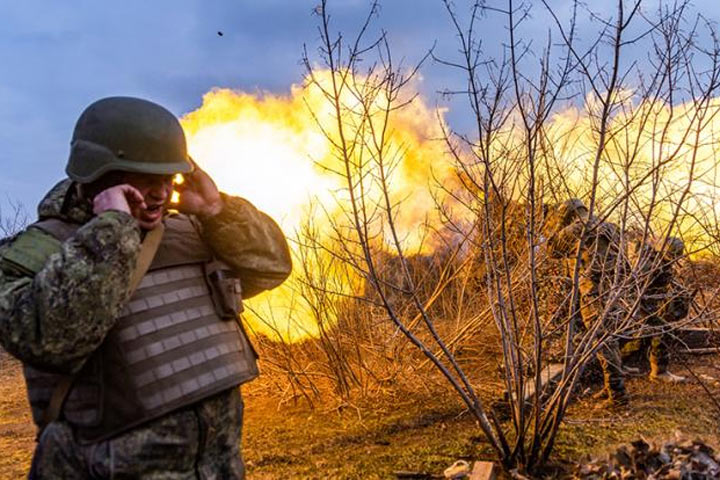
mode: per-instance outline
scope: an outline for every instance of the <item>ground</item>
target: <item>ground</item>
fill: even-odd
[[[493,459],[488,444],[484,442],[478,428],[453,395],[435,387],[415,393],[387,393],[381,397],[342,408],[331,405],[310,409],[302,405],[281,404],[259,381],[244,388],[247,409],[244,436],[244,451],[250,479],[323,478],[356,479],[393,478],[396,471],[424,472],[438,475],[456,460]],[[650,441],[670,440],[678,431],[689,437],[701,437],[713,445],[720,446],[720,409],[697,382],[675,385],[651,383],[645,377],[634,377],[627,383],[633,401],[630,408],[614,411],[595,408],[596,401],[587,396],[578,399],[569,410],[566,424],[560,433],[553,462],[567,469],[571,463],[588,454],[599,456],[641,436]],[[0,453],[0,479],[14,479],[26,476],[34,444],[34,428],[31,423],[20,366],[5,354],[0,353]],[[686,357],[695,372],[719,377],[717,367],[720,356]],[[711,383],[708,387],[715,399],[720,399],[720,386]],[[686,374],[680,366],[675,366],[676,372]]]

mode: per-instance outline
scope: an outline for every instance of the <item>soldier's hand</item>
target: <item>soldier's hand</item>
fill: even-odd
[[[218,189],[211,177],[195,163],[195,169],[190,174],[183,174],[184,182],[175,186],[175,190],[179,192],[179,201],[176,208],[182,213],[203,216],[213,216],[220,213],[224,205]]]
[[[133,211],[146,208],[143,196],[136,188],[128,184],[119,184],[104,190],[95,196],[93,200],[93,211],[96,215],[109,210],[115,210],[122,211],[134,216]]]

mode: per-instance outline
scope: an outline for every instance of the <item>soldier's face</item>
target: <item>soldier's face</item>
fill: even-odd
[[[145,208],[136,207],[132,210],[133,215],[137,220],[140,227],[145,230],[150,230],[156,227],[162,220],[164,213],[169,205],[173,187],[173,175],[160,175],[129,173],[125,173],[123,176],[124,183],[128,183],[137,189],[143,196],[146,206]]]

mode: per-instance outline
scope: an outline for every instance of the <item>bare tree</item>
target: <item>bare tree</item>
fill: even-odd
[[[436,184],[434,211],[443,224],[417,225],[421,238],[444,246],[430,257],[408,246],[401,219],[410,200],[392,188],[408,150],[393,132],[393,119],[414,103],[412,80],[422,62],[408,67],[395,61],[386,32],[373,33],[372,19],[379,13],[376,1],[352,40],[332,31],[327,0],[317,6],[320,44],[316,54],[304,53],[308,88],[322,93],[329,116],[310,110],[331,148],[331,159],[318,164],[342,181],[333,206],[323,205],[296,236],[302,273],[296,293],[317,323],[318,339],[298,344],[284,343],[270,363],[289,380],[281,387],[290,398],[317,399],[325,382],[341,400],[340,406],[349,405],[355,388],[365,392],[396,380],[418,365],[400,365],[399,358],[418,352],[442,377],[475,418],[479,427],[505,468],[536,473],[549,458],[569,404],[584,371],[600,352],[621,341],[665,334],[707,315],[717,291],[682,322],[653,324],[644,305],[652,293],[653,278],[669,266],[663,255],[675,235],[683,238],[691,254],[714,253],[718,248],[712,153],[720,73],[720,49],[712,28],[699,17],[691,19],[686,1],[646,12],[640,1],[617,1],[614,15],[603,17],[578,2],[562,18],[549,5],[508,0],[470,3],[464,11],[449,1],[443,1],[459,42],[460,58],[432,58],[464,73],[465,85],[444,93],[466,99],[474,132],[456,132],[439,119],[447,155],[439,160],[455,174],[451,185],[445,177]],[[506,395],[508,418],[492,405],[494,376],[473,381],[455,352],[457,347],[478,334],[492,346],[486,353],[498,365]],[[570,225],[576,230],[570,253],[561,259],[555,255],[557,206],[570,198],[582,198],[588,213]],[[523,26],[531,14],[548,18],[548,39],[538,52],[523,36]],[[500,18],[506,24],[507,39],[482,39],[482,23]],[[562,269],[555,300],[547,301],[549,270]],[[587,286],[599,261],[601,289],[591,304]],[[555,361],[562,364],[554,384],[547,384],[546,366]],[[577,34],[583,14],[598,28],[594,38],[584,24],[582,38]],[[597,246],[601,236],[615,254],[602,259]],[[486,56],[483,41],[499,44],[498,55]],[[628,252],[628,244],[655,247]],[[674,302],[679,294],[669,293],[662,302]],[[322,218],[322,234],[312,219]]]
[[[538,55],[519,33],[531,10],[530,2],[471,2],[465,26],[453,3],[445,2],[460,45],[460,60],[436,59],[442,63],[465,72],[467,87],[449,92],[466,96],[477,130],[470,136],[448,131],[445,139],[469,190],[477,199],[466,206],[477,211],[482,227],[475,243],[485,256],[487,295],[495,299],[492,313],[499,331],[503,355],[502,363],[511,413],[514,444],[504,463],[532,471],[548,459],[575,385],[593,355],[621,339],[655,335],[679,325],[650,326],[640,311],[652,280],[663,266],[661,254],[627,257],[628,232],[639,232],[638,244],[645,245],[654,237],[657,250],[665,251],[670,235],[687,235],[692,228],[711,229],[713,223],[693,218],[691,223],[682,221],[692,202],[703,136],[712,132],[717,107],[713,101],[718,92],[718,45],[712,28],[701,21],[687,22],[687,2],[660,8],[654,15],[643,10],[640,1],[616,3],[616,12],[610,19],[589,11],[600,28],[594,40],[577,40],[579,2],[575,2],[565,24],[547,2],[542,2],[551,22],[547,43]],[[551,261],[546,252],[554,234],[545,223],[548,204],[575,197],[584,198],[588,209],[587,219],[581,222],[569,271],[565,318],[557,318],[557,312],[542,311],[538,302],[544,263]],[[562,376],[554,387],[541,391],[541,372],[548,361],[544,347],[557,323],[565,328]],[[501,58],[484,57],[480,23],[488,16],[505,18],[508,33]],[[615,231],[612,263],[603,260],[601,279],[590,280],[587,264],[597,261],[597,242],[587,243],[609,227]],[[598,315],[578,331],[577,318],[587,316],[580,307],[590,297],[582,292],[581,282],[603,282]],[[523,255],[517,253],[517,235],[512,236],[513,205],[525,206],[520,219],[525,238]],[[552,117],[559,107],[568,109],[583,99],[584,107],[569,126]],[[647,58],[626,61],[627,50],[642,43],[650,46]],[[713,248],[717,240],[704,234],[700,249]],[[682,169],[685,173],[680,179],[669,174]],[[710,49],[698,38],[703,32]]]
[[[28,217],[27,212],[22,204],[8,199],[8,204],[10,212],[4,212],[0,206],[0,235],[3,237],[10,237],[25,227],[28,223]]]
[[[377,39],[366,43],[365,37],[372,19],[377,12],[378,4],[373,3],[369,14],[355,39],[347,44],[342,36],[332,34],[326,1],[322,1],[317,10],[321,23],[319,30],[321,41],[319,56],[330,75],[321,78],[307,54],[305,60],[309,82],[322,91],[333,111],[331,125],[318,121],[319,126],[332,146],[336,164],[331,167],[344,181],[340,207],[343,213],[342,220],[334,219],[336,244],[342,247],[339,255],[361,275],[372,290],[374,301],[380,304],[396,328],[439,370],[476,418],[491,444],[501,457],[509,455],[509,448],[496,433],[499,423],[489,415],[469,379],[439,333],[428,307],[430,300],[421,297],[420,290],[411,272],[411,266],[397,222],[401,199],[392,197],[390,185],[394,171],[405,154],[403,145],[392,141],[391,118],[397,111],[412,102],[413,96],[405,90],[418,67],[406,71],[395,65],[387,38],[382,32]],[[382,244],[389,243],[399,275],[389,278],[382,273]],[[402,314],[394,300],[398,295],[406,298],[413,314]],[[373,53],[377,61],[363,68],[364,55]],[[436,347],[442,354],[433,353]]]

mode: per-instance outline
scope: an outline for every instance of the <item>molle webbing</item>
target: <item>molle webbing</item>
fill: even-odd
[[[239,329],[237,322],[220,320],[212,303],[202,265],[185,265],[148,273],[140,284],[135,294],[123,312],[109,340],[118,346],[124,357],[124,369],[131,377],[137,399],[149,415],[167,411],[189,403],[189,399],[202,398],[255,377],[257,373],[255,363],[248,354],[249,347]]]
[[[255,378],[258,374],[255,353],[236,318],[225,321],[214,302],[206,269],[213,261],[213,255],[201,238],[196,227],[188,216],[178,215],[165,219],[165,232],[149,271],[143,278],[102,345],[87,361],[83,368],[76,376],[63,408],[64,417],[75,427],[75,431],[81,443],[90,443],[111,437],[135,426]],[[25,367],[25,373],[34,422],[38,424],[54,390],[62,376]],[[38,222],[35,226],[61,240],[67,239],[79,226],[54,220]]]

